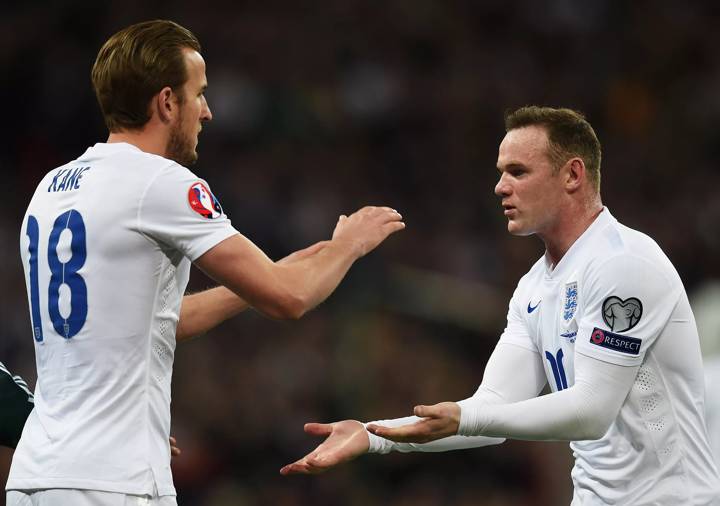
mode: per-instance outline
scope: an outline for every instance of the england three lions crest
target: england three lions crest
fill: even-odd
[[[577,308],[578,292],[577,282],[573,282],[565,284],[565,293],[563,309],[563,318],[566,323],[570,321],[574,316]]]

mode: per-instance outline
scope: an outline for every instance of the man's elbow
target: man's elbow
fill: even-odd
[[[589,441],[601,439],[608,431],[614,419],[597,413],[595,416],[591,416],[585,419],[580,425],[580,432],[576,440]]]
[[[300,294],[294,294],[288,293],[276,298],[271,308],[264,312],[269,316],[277,319],[288,320],[298,320],[308,312],[312,308],[308,300]]]

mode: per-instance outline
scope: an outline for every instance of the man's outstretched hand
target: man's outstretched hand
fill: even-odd
[[[318,474],[326,471],[338,465],[351,460],[367,452],[369,448],[369,437],[363,424],[355,420],[346,420],[329,424],[309,423],[304,426],[305,432],[311,435],[327,437],[324,441],[314,450],[299,460],[283,467],[280,471],[280,475],[301,474]]]
[[[394,209],[387,207],[367,206],[348,216],[340,215],[332,236],[333,241],[345,241],[351,245],[358,258],[365,255],[374,249],[390,235],[405,228],[405,224],[402,220],[402,216]]]
[[[414,414],[422,419],[411,424],[391,428],[373,424],[367,426],[368,431],[380,437],[402,443],[425,443],[450,436],[455,435],[459,427],[460,415],[460,406],[453,402],[444,402],[430,406],[415,406]]]

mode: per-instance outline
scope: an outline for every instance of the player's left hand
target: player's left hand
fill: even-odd
[[[175,437],[171,436],[169,437],[170,449],[171,457],[175,457],[180,455],[181,453],[181,449],[177,446],[177,442]]]
[[[453,402],[444,402],[431,406],[415,406],[414,414],[423,419],[411,424],[392,428],[371,424],[366,427],[368,431],[378,436],[394,441],[404,443],[425,443],[450,436],[455,435],[459,427],[460,415],[460,406]]]
[[[369,447],[369,437],[363,424],[355,420],[346,420],[329,424],[309,423],[304,426],[305,433],[317,436],[327,437],[317,448],[299,460],[282,468],[279,473],[285,476],[293,474],[318,474],[329,470],[336,466],[354,459],[368,451]]]

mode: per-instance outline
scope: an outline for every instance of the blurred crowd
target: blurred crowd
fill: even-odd
[[[201,133],[196,173],[207,179],[235,226],[275,259],[331,235],[337,216],[367,204],[391,205],[403,214],[408,228],[358,263],[332,299],[298,322],[274,322],[250,312],[177,349],[173,390],[173,430],[184,452],[173,464],[181,505],[503,505],[536,506],[569,504],[571,454],[565,443],[508,442],[502,446],[448,454],[368,456],[323,477],[279,477],[277,469],[311,449],[316,442],[302,433],[303,422],[356,418],[365,421],[407,415],[415,404],[469,397],[480,382],[485,362],[503,328],[507,302],[518,279],[543,251],[538,239],[510,237],[494,189],[497,146],[504,134],[503,111],[531,103],[583,110],[603,143],[602,200],[621,222],[652,235],[673,261],[690,292],[720,275],[720,141],[720,32],[716,31],[720,10],[714,2],[555,0],[545,2],[486,0],[345,0],[301,2],[270,1],[28,2],[2,6],[0,21],[0,86],[4,115],[0,161],[6,189],[0,221],[0,247],[3,252],[0,360],[34,384],[34,356],[18,242],[23,212],[42,174],[72,159],[107,135],[89,82],[90,69],[101,43],[120,28],[145,19],[170,18],[191,29],[202,42],[209,84],[207,97],[215,119]],[[196,270],[190,285],[194,291],[212,284]],[[0,454],[0,477],[5,481],[10,452]]]

